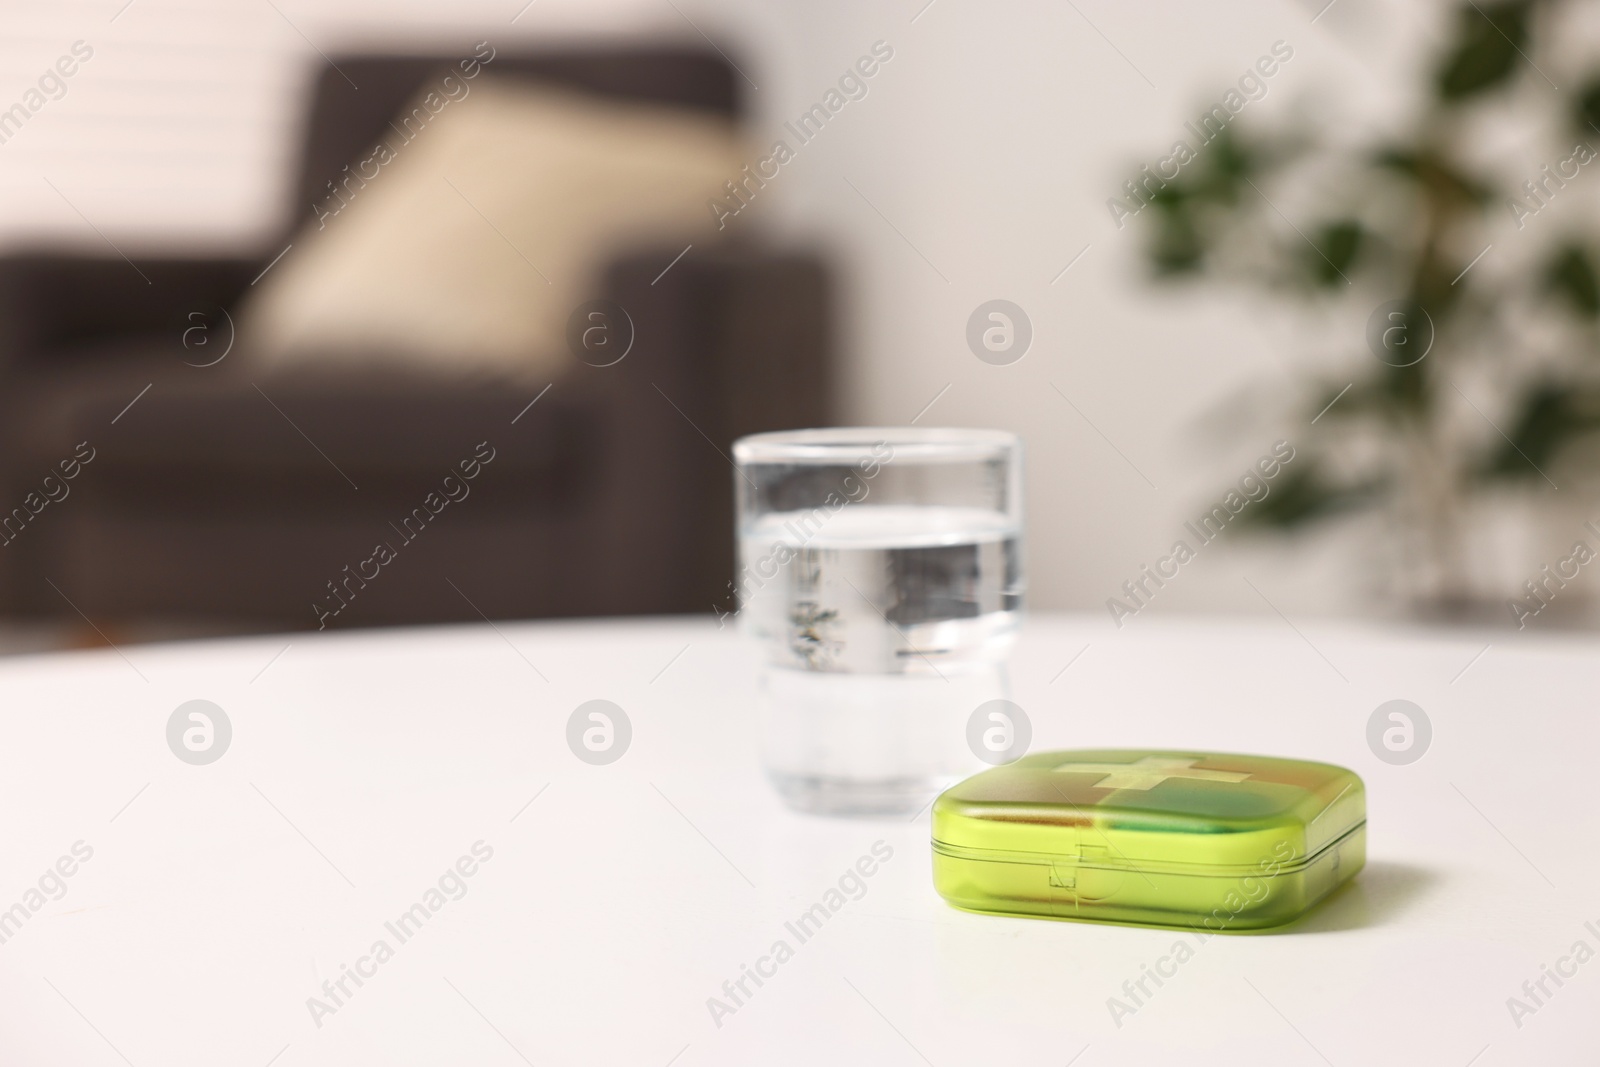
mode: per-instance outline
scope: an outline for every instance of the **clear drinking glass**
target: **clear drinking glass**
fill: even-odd
[[[788,804],[801,810],[845,814],[919,810],[934,793],[981,765],[967,742],[967,721],[980,704],[1007,696],[1004,660],[1017,632],[1023,588],[1021,442],[1011,433],[971,429],[837,428],[758,434],[734,444],[739,570],[735,584],[743,629],[757,640],[764,660],[761,701],[765,769]]]

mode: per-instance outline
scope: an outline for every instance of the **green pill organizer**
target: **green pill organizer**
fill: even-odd
[[[1197,928],[1217,932],[1261,929],[1288,923],[1358,872],[1365,863],[1365,791],[1360,776],[1342,767],[1300,760],[1203,752],[1107,749],[1035,753],[970,777],[937,797],[932,814],[934,879],[938,893],[958,908],[989,913]]]

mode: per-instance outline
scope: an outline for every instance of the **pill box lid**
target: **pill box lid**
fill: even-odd
[[[1271,859],[1277,869],[1306,860],[1365,822],[1365,791],[1361,779],[1352,771],[1325,763],[1263,756],[1148,749],[1093,749],[1035,753],[974,775],[946,791],[935,802],[932,814],[933,846],[943,852],[1034,854],[1096,865],[1185,870],[1254,868]]]

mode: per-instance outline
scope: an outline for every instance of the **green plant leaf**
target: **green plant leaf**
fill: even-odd
[[[1196,185],[1197,194],[1217,201],[1232,204],[1240,198],[1242,186],[1250,176],[1258,171],[1258,160],[1255,152],[1241,140],[1230,125],[1202,148],[1201,167]]]
[[[1382,486],[1375,481],[1342,485],[1332,480],[1314,459],[1306,457],[1287,470],[1273,483],[1268,496],[1250,504],[1240,515],[1240,525],[1250,528],[1293,529],[1340,512],[1368,505],[1378,498]]]
[[[1577,93],[1573,101],[1573,119],[1575,128],[1586,138],[1594,136],[1600,129],[1600,73],[1590,75],[1589,79]]]
[[[1540,280],[1543,291],[1564,301],[1581,317],[1592,320],[1600,316],[1600,276],[1596,270],[1593,259],[1585,248],[1575,243],[1568,243],[1555,250],[1545,267]]]
[[[1523,395],[1506,441],[1492,450],[1478,473],[1483,478],[1516,480],[1539,479],[1553,465],[1559,453],[1579,438],[1600,431],[1600,388],[1545,381],[1530,388]]]
[[[1531,0],[1510,0],[1494,4],[1471,3],[1457,10],[1455,44],[1438,72],[1436,86],[1439,97],[1448,102],[1458,102],[1507,82],[1520,59],[1519,51],[1527,42]]]
[[[1152,197],[1151,206],[1155,228],[1147,247],[1147,256],[1158,278],[1198,273],[1204,268],[1206,244],[1196,219],[1193,200],[1176,186],[1170,185]]]
[[[1316,247],[1304,247],[1304,261],[1314,284],[1323,287],[1333,287],[1347,284],[1348,275],[1365,242],[1365,232],[1360,223],[1352,218],[1326,223],[1309,236]]]

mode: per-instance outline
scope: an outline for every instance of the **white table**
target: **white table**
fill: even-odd
[[[94,852],[0,947],[0,1063],[89,1065],[630,1064],[1079,1064],[1594,1064],[1600,961],[1587,961],[1517,1026],[1506,1003],[1581,940],[1600,951],[1595,689],[1600,663],[1593,639],[1404,631],[1308,624],[1141,620],[1118,632],[1104,617],[1031,617],[1014,666],[1015,698],[1032,717],[1036,747],[1162,746],[1272,753],[1350,765],[1369,786],[1370,863],[1360,877],[1289,934],[1213,937],[1118,1027],[1107,1004],[1182,935],[1157,930],[978,916],[949,909],[931,888],[927,820],[835,821],[786,813],[758,773],[750,711],[755,672],[740,641],[708,620],[488,626],[253,639],[23,658],[1,663],[4,825],[0,909],[9,908],[79,841]],[[1431,751],[1411,766],[1386,766],[1367,750],[1365,722],[1381,701],[1416,700],[1435,725]],[[616,701],[632,718],[632,748],[608,767],[580,763],[564,740],[571,710],[595,697]],[[167,717],[192,698],[214,700],[233,722],[232,747],[208,767],[181,763],[166,746]],[[880,840],[894,855],[804,944],[786,928]],[[387,928],[481,840],[494,854],[403,943]],[[706,1003],[782,939],[794,950],[718,1027]],[[316,1023],[306,1002],[382,938],[394,951]]]

